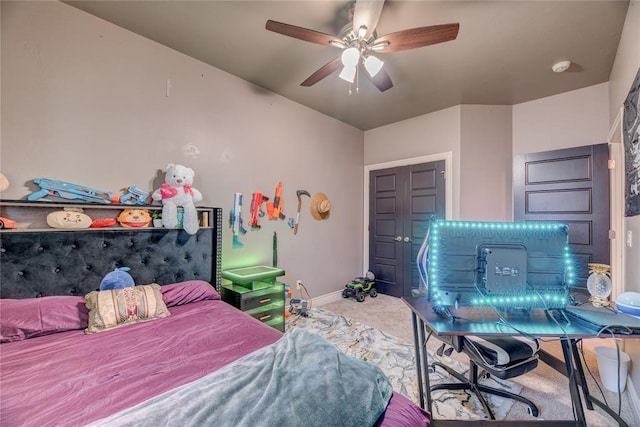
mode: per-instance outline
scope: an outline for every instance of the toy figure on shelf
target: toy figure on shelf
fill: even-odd
[[[33,192],[27,196],[27,200],[34,201],[49,195],[56,196],[67,199],[78,199],[89,202],[106,203],[104,204],[119,203],[119,195],[104,191],[98,190],[83,186],[66,182],[42,178],[34,178],[33,183],[39,186],[40,190]]]
[[[91,226],[92,222],[91,218],[83,212],[83,210],[79,208],[64,208],[64,210],[54,211],[48,214],[46,220],[48,225],[53,228],[75,229],[88,228]]]
[[[162,213],[162,223],[165,228],[175,228],[178,224],[178,207],[182,206],[184,211],[183,222],[183,227],[186,232],[190,234],[196,234],[199,228],[197,211],[194,204],[202,200],[202,194],[192,186],[195,173],[192,169],[178,164],[168,164],[166,168],[165,183],[162,184],[160,189],[155,190],[152,195],[153,200],[162,202],[163,206]]]
[[[147,209],[125,209],[118,215],[117,219],[121,226],[127,228],[144,228],[149,227],[152,220],[152,218]]]

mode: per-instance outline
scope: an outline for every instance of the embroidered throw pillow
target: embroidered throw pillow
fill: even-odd
[[[158,284],[146,285],[101,291],[95,291],[88,293],[85,297],[85,302],[89,312],[88,326],[84,333],[93,333],[118,327],[133,323],[141,322],[169,316],[170,314],[165,304]]]

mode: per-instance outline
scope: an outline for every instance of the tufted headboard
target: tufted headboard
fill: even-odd
[[[0,298],[28,298],[53,295],[83,295],[98,288],[103,276],[117,267],[128,267],[136,285],[155,283],[162,285],[193,279],[207,280],[219,290],[221,279],[221,209],[214,208],[213,227],[201,229],[193,236],[180,229],[98,229],[55,231],[50,230],[36,231],[5,231],[0,234]]]

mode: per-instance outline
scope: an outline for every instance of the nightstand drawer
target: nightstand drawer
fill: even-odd
[[[252,310],[245,311],[245,313],[265,323],[270,321],[274,319],[282,317],[284,313],[284,301],[280,301],[282,302],[272,303],[268,305],[252,309]]]
[[[275,303],[280,303],[284,306],[285,295],[284,290],[284,284],[278,283],[269,287],[255,291],[239,286],[227,284],[222,286],[221,291],[221,296],[224,301],[243,311],[250,310]]]
[[[252,293],[249,295],[244,295],[242,306],[244,311],[250,310],[272,304],[279,304],[280,306],[284,306],[285,295],[283,285],[275,286],[269,289],[266,289]]]

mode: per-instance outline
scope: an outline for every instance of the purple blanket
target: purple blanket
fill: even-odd
[[[154,396],[195,380],[232,362],[244,355],[276,341],[283,335],[219,300],[206,300],[169,308],[172,316],[86,336],[81,329],[0,344],[0,423],[3,427],[24,426],[84,425],[145,401]],[[428,425],[428,415],[402,395],[394,394],[380,425],[395,426]]]

